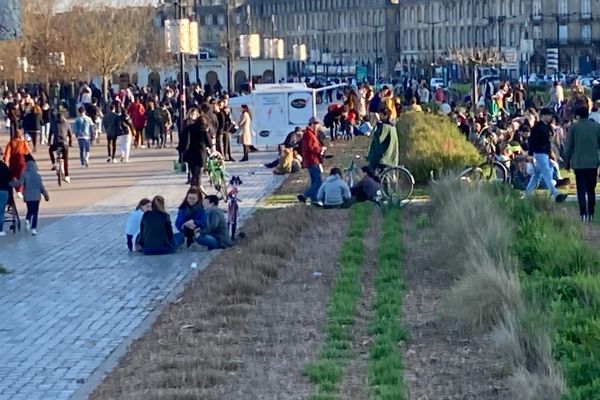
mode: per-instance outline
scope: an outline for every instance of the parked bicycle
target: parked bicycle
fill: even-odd
[[[209,157],[207,165],[207,173],[209,177],[209,181],[217,193],[220,200],[226,199],[228,194],[227,191],[227,181],[228,175],[225,169],[225,162],[223,156],[218,152],[212,152]],[[206,193],[202,187],[202,191],[205,195]]]
[[[398,204],[402,206],[409,203],[414,189],[415,181],[413,176],[407,168],[401,165],[396,166],[379,166],[375,171],[380,180],[383,202]],[[357,161],[362,156],[356,155],[352,160],[349,166],[343,172],[347,174],[347,184],[351,187],[361,179],[361,173]]]

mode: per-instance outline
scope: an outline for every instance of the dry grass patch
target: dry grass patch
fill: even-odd
[[[198,278],[188,284],[179,299],[166,307],[150,330],[132,345],[128,353],[92,394],[91,399],[196,399],[225,398],[215,394],[214,388],[223,385],[232,374],[247,368],[241,358],[239,333],[248,323],[259,297],[265,294],[281,274],[281,270],[292,266],[289,261],[299,250],[311,251],[310,247],[298,240],[299,236],[322,220],[323,211],[302,206],[257,213],[245,226],[247,238],[232,248],[222,252],[207,269],[201,272]]]

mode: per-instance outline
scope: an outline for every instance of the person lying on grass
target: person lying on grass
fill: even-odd
[[[188,191],[184,200],[179,208],[177,217],[175,223],[176,228],[179,232],[174,235],[174,241],[177,248],[179,248],[185,241],[188,248],[194,243],[195,230],[206,225],[206,214],[202,202],[201,193],[197,187],[192,186]]]
[[[350,206],[351,192],[346,182],[341,178],[342,174],[339,168],[336,167],[331,169],[330,175],[320,187],[317,194],[318,201],[322,202],[325,209],[334,208],[346,208]]]
[[[207,221],[206,226],[196,229],[196,242],[201,245],[206,246],[208,250],[221,249],[231,247],[232,245],[227,222],[224,213],[224,211],[218,208],[219,200],[217,196],[213,195],[205,196],[203,203],[206,214]]]

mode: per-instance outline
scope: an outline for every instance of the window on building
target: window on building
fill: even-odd
[[[559,0],[558,3],[558,14],[560,15],[564,15],[568,14],[568,4],[567,0]]]
[[[590,0],[581,0],[581,13],[583,17],[590,17],[591,15],[591,4]]]
[[[217,17],[217,21],[218,25],[225,25],[225,15],[223,14],[219,14]]]
[[[560,25],[559,28],[559,38],[560,44],[566,44],[568,40],[568,26],[566,25]]]
[[[542,38],[542,31],[541,26],[535,25],[537,26],[533,26],[533,39],[536,40],[541,40]]]
[[[591,43],[591,25],[587,24],[581,26],[581,38],[583,43],[587,44]]]
[[[534,17],[535,18],[541,16],[542,12],[542,0],[533,0],[532,7],[532,13]]]

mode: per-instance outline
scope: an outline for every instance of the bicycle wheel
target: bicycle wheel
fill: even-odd
[[[399,167],[390,167],[385,169],[380,176],[382,191],[385,200],[395,204],[403,205],[406,204],[413,192],[415,183],[414,178],[410,172],[406,168],[398,166]]]
[[[486,175],[483,169],[479,167],[469,167],[459,174],[457,178],[458,181],[479,182],[486,179]]]
[[[63,166],[62,162],[59,161],[59,165],[57,171],[57,176],[58,186],[60,187],[62,186],[62,182],[64,178],[64,173]]]
[[[484,179],[491,182],[497,182],[504,183],[508,178],[508,173],[507,169],[503,164],[496,161],[492,161],[494,162],[489,162],[482,164],[478,167],[482,170]]]
[[[238,207],[237,201],[232,199],[228,208],[229,218],[229,231],[231,239],[234,240],[235,238],[237,226],[237,220],[239,205]]]

